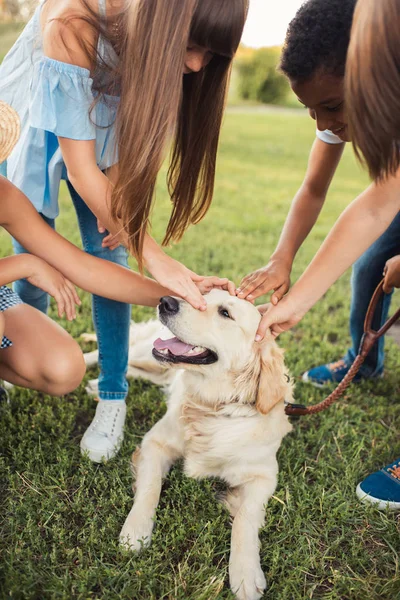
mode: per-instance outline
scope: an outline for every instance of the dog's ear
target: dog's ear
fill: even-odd
[[[235,384],[235,395],[240,403],[254,403],[256,400],[256,407],[259,412],[266,415],[277,403],[283,399],[290,400],[292,393],[292,387],[286,372],[283,357],[283,352],[269,336],[260,343],[254,341],[254,352],[251,360],[246,367],[237,378]]]
[[[256,407],[259,412],[266,415],[276,404],[286,398],[290,395],[291,387],[285,368],[283,356],[284,352],[275,343],[268,339],[264,339],[257,349],[259,354],[260,370],[258,387],[256,401]]]

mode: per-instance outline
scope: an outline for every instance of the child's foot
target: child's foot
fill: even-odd
[[[118,452],[123,440],[123,431],[126,414],[126,405],[124,400],[99,400],[94,419],[82,438],[80,445],[82,453],[87,454],[93,462],[99,462],[113,458]]]
[[[356,493],[359,499],[364,502],[368,502],[373,504],[380,510],[387,510],[400,511],[400,458],[393,463],[370,475],[356,487]]]
[[[329,383],[340,383],[344,378],[353,363],[347,361],[347,359],[343,358],[335,362],[316,367],[304,373],[302,377],[303,381],[311,383],[316,386],[319,387]],[[366,379],[371,379],[383,376],[383,371],[380,372],[370,377],[366,377],[358,373],[357,373],[352,382],[359,382]]]

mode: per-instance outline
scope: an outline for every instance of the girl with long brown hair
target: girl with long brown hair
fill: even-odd
[[[264,308],[265,313],[257,335],[260,339],[269,327],[275,336],[295,325],[341,275],[368,249],[367,253],[358,262],[363,261],[363,270],[359,272],[359,287],[364,286],[362,304],[367,307],[371,296],[369,285],[374,278],[376,286],[384,274],[384,289],[388,294],[396,287],[400,287],[400,58],[400,0],[358,0],[355,10],[344,76],[344,90],[345,108],[342,112],[347,126],[343,131],[354,144],[358,157],[366,164],[374,181],[369,188],[352,203],[341,216],[310,265],[285,297],[274,306]],[[400,510],[400,458],[378,471],[370,475],[356,487],[357,496],[362,500],[373,504],[380,509]],[[324,23],[327,17],[326,9],[330,2],[324,1]],[[387,311],[390,300],[388,295],[384,301]],[[384,312],[381,307],[378,317],[380,321]],[[320,78],[327,75],[322,71]]]
[[[38,8],[34,16],[0,67],[0,96],[18,111],[22,124],[21,139],[7,162],[7,176],[31,201],[46,221],[53,226],[58,212],[58,191],[61,178],[66,180],[76,210],[84,248],[92,254],[126,265],[126,247],[157,281],[198,308],[205,308],[205,302],[198,288],[204,279],[166,255],[149,235],[150,221],[156,179],[168,148],[172,145],[168,181],[172,204],[172,212],[163,243],[180,239],[188,225],[200,222],[212,201],[217,148],[232,60],[240,40],[247,12],[247,0],[45,0]],[[130,306],[93,296],[93,313],[100,353],[99,402],[94,420],[84,436],[80,446],[94,460],[113,457],[122,439],[125,407]],[[47,296],[24,280],[14,287],[24,301],[44,311],[47,307]],[[17,253],[25,250],[15,241],[14,246]]]

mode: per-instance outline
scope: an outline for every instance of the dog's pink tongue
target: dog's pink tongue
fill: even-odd
[[[167,349],[173,354],[179,356],[183,355],[191,350],[193,346],[187,344],[180,340],[176,337],[165,340],[158,338],[153,344],[155,349],[159,351]]]

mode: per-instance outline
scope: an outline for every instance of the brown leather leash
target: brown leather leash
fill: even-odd
[[[285,407],[286,414],[293,417],[298,417],[323,411],[340,398],[357,373],[376,341],[387,332],[390,327],[400,318],[400,308],[378,331],[372,330],[372,321],[379,301],[384,294],[383,287],[384,280],[382,280],[377,287],[371,300],[366,316],[364,324],[364,333],[360,345],[359,352],[347,374],[337,387],[326,399],[315,405],[307,406],[287,403]]]

